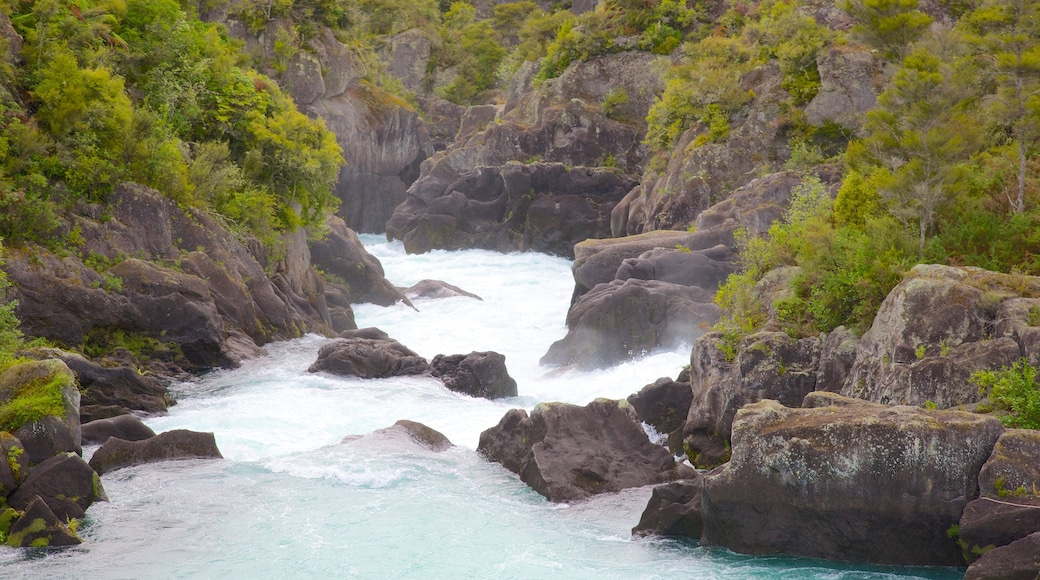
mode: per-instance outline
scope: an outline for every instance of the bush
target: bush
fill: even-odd
[[[1010,367],[1004,367],[998,371],[977,371],[971,375],[970,381],[980,387],[981,391],[986,392],[997,408],[1009,412],[1000,416],[1002,423],[1009,427],[1033,429],[1040,429],[1040,386],[1037,382],[1037,369],[1028,363],[1028,359],[1022,358]]]

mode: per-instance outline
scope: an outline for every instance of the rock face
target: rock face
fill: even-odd
[[[669,483],[655,487],[647,506],[642,515],[639,522],[632,530],[632,534],[637,537],[651,535],[695,538],[699,540],[703,531],[703,521],[701,515],[701,504],[702,486],[701,475],[692,479]]]
[[[681,429],[686,420],[692,400],[692,393],[689,380],[689,373],[685,374],[675,381],[667,377],[661,378],[651,384],[646,386],[637,393],[629,396],[627,400],[635,410],[639,419],[643,422],[649,424],[659,433],[668,434]]]
[[[834,45],[817,58],[817,67],[820,77],[821,87],[819,92],[805,108],[805,114],[810,122],[819,126],[829,122],[851,129],[859,129],[864,119],[864,113],[874,108],[885,81],[882,65],[866,47],[853,45]]]
[[[1014,429],[1005,431],[995,445],[991,454],[979,475],[980,492],[984,495],[991,496],[1019,493],[1027,493],[1040,495],[1040,464],[1036,461],[1040,454],[1040,432],[1034,430]]]
[[[342,440],[341,444],[353,446],[361,446],[371,450],[405,452],[416,451],[440,453],[455,446],[442,433],[420,423],[407,420],[399,420],[393,426],[377,430],[369,434],[361,436],[348,436]]]
[[[60,350],[59,357],[75,374],[81,390],[80,414],[89,413],[100,407],[114,407],[125,413],[132,411],[142,411],[148,413],[164,413],[167,409],[166,388],[159,380],[152,376],[142,374],[127,366],[105,367],[91,361],[80,355]]]
[[[329,372],[334,374],[364,378],[384,378],[396,376],[426,374],[429,370],[429,365],[426,360],[395,340],[381,337],[355,337],[337,339],[321,347],[317,359],[309,368],[309,372]]]
[[[611,168],[569,168],[559,163],[531,163],[510,162],[499,166],[478,168],[453,178],[450,174],[447,179],[428,178],[417,183],[410,191],[408,200],[396,209],[387,226],[388,237],[403,240],[408,253],[419,253],[435,249],[481,248],[501,251],[532,250],[570,257],[574,244],[589,238],[610,236],[610,209],[635,183],[633,177]]]
[[[622,401],[597,400],[584,407],[559,403],[539,404],[529,416],[524,410],[510,409],[497,426],[482,432],[477,450],[490,460],[501,464],[540,494],[555,502],[579,500],[595,494],[668,481],[690,475],[693,471],[676,464],[667,450],[650,442],[638,423],[634,410]]]
[[[347,227],[343,220],[337,217],[330,217],[325,224],[329,232],[325,238],[312,242],[310,247],[313,264],[326,274],[326,279],[338,281],[344,286],[350,303],[372,303],[383,306],[390,306],[399,301],[407,301],[406,297],[385,278],[385,273],[379,260],[367,252],[354,231]]]
[[[781,553],[820,558],[903,565],[960,565],[963,561],[959,548],[946,534],[976,492],[978,472],[1003,429],[997,419],[953,411],[928,411],[907,407],[890,407],[865,403],[795,410],[768,399],[742,408],[733,423],[731,462],[705,479],[702,506],[704,525],[702,545],[716,545],[747,554]]]
[[[967,381],[972,372],[981,369],[997,369],[1010,365],[1023,354],[1013,337],[1013,323],[1002,320],[1000,333],[995,332],[999,315],[1004,313],[999,304],[1009,292],[998,287],[1011,285],[1006,276],[973,268],[957,268],[934,265],[917,265],[885,299],[869,331],[863,336],[857,351],[857,357],[841,390],[842,394],[882,403],[920,405],[930,401],[942,408],[979,401],[982,397],[977,386]]]
[[[92,421],[82,425],[81,430],[84,444],[102,444],[112,437],[128,441],[137,441],[146,439],[156,436],[155,432],[134,415],[125,414],[120,416]]]
[[[793,339],[781,332],[763,332],[746,337],[740,345],[729,345],[726,338],[718,333],[706,335],[696,342],[691,353],[690,381],[693,398],[684,429],[686,451],[695,466],[712,467],[727,459],[726,441],[730,439],[732,423],[739,409],[745,405],[765,399],[772,399],[789,406],[799,406],[805,396],[816,389],[816,375],[820,354],[819,338]],[[727,349],[734,354],[733,358],[727,358]]]
[[[196,432],[185,430],[172,430],[148,439],[133,442],[110,437],[95,453],[90,460],[90,466],[100,475],[121,468],[148,463],[180,459],[209,458],[223,458],[217,447],[213,433]]]
[[[965,580],[1035,580],[1040,574],[1040,532],[1030,535],[1009,545],[988,552],[969,567],[965,575]]]
[[[505,363],[505,356],[495,352],[472,352],[467,355],[436,355],[430,363],[431,374],[441,380],[448,389],[475,397],[495,399],[517,396],[517,382],[508,374]]]
[[[82,518],[87,508],[96,501],[108,501],[97,474],[81,457],[73,453],[63,453],[50,458],[31,468],[26,479],[9,498],[9,503],[13,508],[25,510],[37,497],[42,498],[54,515],[64,522],[71,518]]]
[[[328,321],[321,287],[314,288],[314,270],[293,265],[289,259],[271,265],[259,244],[247,248],[206,213],[180,209],[173,201],[145,187],[122,183],[112,193],[111,215],[103,217],[98,206],[83,206],[69,225],[79,227],[85,242],[79,254],[94,257],[97,263],[115,263],[110,267],[97,266],[99,273],[74,256],[61,258],[38,246],[8,252],[6,268],[15,285],[16,313],[26,334],[44,337],[65,345],[79,345],[117,331],[131,337],[147,337],[158,344],[175,345],[163,354],[187,370],[236,365],[243,358],[259,354],[258,346],[271,340],[295,337],[305,331],[328,332]],[[313,293],[301,295],[296,289],[312,288]],[[289,245],[286,255],[297,256],[297,250]],[[265,266],[275,273],[269,278]]]
[[[4,429],[10,431],[20,442],[30,464],[37,464],[63,452],[82,453],[79,414],[80,395],[73,372],[61,360],[51,359],[42,361],[32,361],[14,365],[0,374],[0,408],[3,412]]]

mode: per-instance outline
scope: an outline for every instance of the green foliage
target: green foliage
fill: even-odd
[[[806,105],[820,90],[820,78],[816,66],[816,59],[822,49],[833,41],[833,34],[829,29],[818,24],[811,14],[799,10],[797,0],[778,0],[758,7],[762,14],[758,21],[746,27],[744,31],[744,40],[748,45],[761,47],[763,58],[775,58],[784,75],[782,86],[790,94],[795,105]]]
[[[875,172],[866,177],[854,170],[847,174],[836,196],[834,207],[834,216],[836,224],[857,227],[862,227],[871,219],[881,215],[882,205],[879,189],[888,184],[878,183],[886,174],[879,172]]]
[[[177,344],[172,342],[166,342],[150,337],[116,328],[108,328],[94,327],[87,335],[81,350],[87,356],[93,358],[99,358],[109,355],[118,350],[124,350],[130,353],[141,362],[146,362],[151,359],[173,361],[183,358],[183,354]]]
[[[898,61],[905,55],[908,47],[923,35],[932,22],[932,18],[917,9],[918,0],[845,0],[842,6],[856,23],[851,30],[854,37],[879,50],[888,59]]]
[[[1037,369],[1028,363],[1028,359],[1022,358],[1010,367],[1005,367],[998,371],[983,370],[974,372],[969,380],[984,392],[988,392],[988,396],[997,408],[1008,412],[999,418],[1008,427],[1040,429],[1040,387],[1037,383]]]
[[[620,110],[629,103],[629,97],[624,88],[615,88],[608,92],[604,97],[601,104],[602,109],[607,117],[616,119],[619,118]]]
[[[442,89],[442,94],[446,99],[459,104],[472,104],[479,101],[480,97],[497,82],[499,66],[507,52],[496,40],[494,30],[488,20],[475,21],[475,10],[471,5],[461,2],[455,2],[444,16],[441,31],[442,48],[430,63],[431,67],[456,67],[456,78],[447,86]]]

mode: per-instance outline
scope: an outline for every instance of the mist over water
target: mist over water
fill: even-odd
[[[556,400],[582,405],[598,397],[623,398],[662,376],[676,376],[688,359],[688,349],[648,354],[635,361],[602,371],[553,373],[537,364],[551,343],[565,335],[564,319],[573,287],[569,261],[537,254],[499,254],[485,251],[441,252],[406,257],[400,244],[389,244],[374,236],[362,236],[395,284],[406,287],[428,277],[445,281],[483,297],[415,301],[416,308],[361,305],[354,308],[359,327],[377,326],[422,356],[492,350],[504,354],[510,374],[518,381],[519,397],[493,402],[452,393],[434,378],[360,380],[306,372],[326,338],[314,336],[268,346],[267,356],[170,388],[179,402],[168,415],[146,421],[158,432],[179,428],[214,432],[225,461],[178,461],[118,470],[101,478],[111,501],[92,505],[82,528],[83,546],[59,551],[0,549],[0,578],[546,578],[867,579],[905,577],[960,578],[961,570],[860,567],[788,558],[749,558],[673,540],[632,540],[630,534],[650,494],[649,489],[629,490],[570,505],[550,504],[499,465],[486,462],[475,451],[480,432],[497,423],[508,409]],[[457,447],[439,455],[395,445],[339,444],[345,436],[367,434],[401,419],[416,420],[444,433]]]

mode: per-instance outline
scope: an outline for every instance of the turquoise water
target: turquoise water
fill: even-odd
[[[214,432],[226,460],[172,462],[119,470],[102,478],[111,501],[91,506],[81,534],[87,541],[80,547],[58,551],[0,549],[0,578],[26,578],[638,578],[799,579],[960,578],[961,570],[860,567],[788,558],[752,558],[672,540],[632,539],[630,533],[649,497],[650,489],[635,489],[570,505],[550,504],[500,466],[486,462],[474,450],[481,431],[497,423],[506,410],[553,399],[583,404],[597,397],[624,397],[661,376],[674,376],[687,361],[686,351],[655,353],[608,371],[550,374],[536,363],[552,341],[564,336],[564,318],[572,288],[568,261],[534,254],[503,255],[477,251],[405,256],[399,246],[367,238],[395,284],[407,286],[423,278],[439,278],[482,296],[484,302],[461,298],[417,302],[418,311],[403,307],[357,306],[358,325],[378,326],[423,356],[493,350],[506,354],[510,374],[517,379],[520,397],[495,403],[451,393],[434,379],[414,378],[366,381],[306,373],[324,339],[314,336],[270,346],[265,357],[172,388],[180,403],[166,416],[147,421],[158,431],[180,428]],[[391,444],[341,444],[342,438],[388,426],[400,419],[418,420],[444,433],[458,446],[440,455]]]

